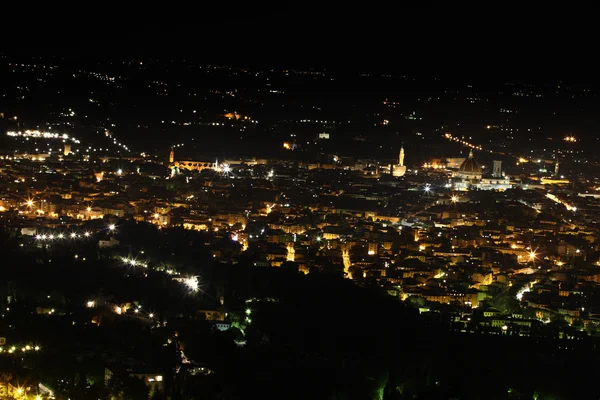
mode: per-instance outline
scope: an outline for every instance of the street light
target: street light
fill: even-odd
[[[112,231],[114,231],[116,228],[115,224],[110,224],[109,226],[109,230]]]

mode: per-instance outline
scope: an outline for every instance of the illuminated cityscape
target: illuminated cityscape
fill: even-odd
[[[0,89],[0,243],[3,259],[0,283],[0,399],[376,399],[596,399],[600,393],[588,379],[598,372],[600,329],[600,197],[596,89],[554,80],[543,83],[509,80],[483,83],[423,73],[412,75],[379,71],[381,66],[336,68],[204,62],[198,58],[118,55],[79,57],[58,52],[51,56],[0,54],[0,71],[7,84]]]

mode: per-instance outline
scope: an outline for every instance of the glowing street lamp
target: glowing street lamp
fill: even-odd
[[[536,253],[532,251],[532,252],[529,253],[529,259],[533,261],[534,260],[536,259],[537,255]]]
[[[190,277],[185,279],[184,282],[183,282],[188,289],[193,292],[197,292],[199,289],[199,283],[198,278],[194,276],[195,277]]]
[[[454,203],[458,202],[459,199],[458,196],[454,195],[451,197],[451,201]]]
[[[116,228],[115,224],[110,224],[108,228],[109,228],[110,231],[114,231]]]

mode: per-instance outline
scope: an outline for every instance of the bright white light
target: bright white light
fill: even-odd
[[[425,192],[430,192],[431,188],[428,186],[427,185],[424,189]]]
[[[114,224],[110,224],[109,226],[109,230],[114,231],[116,227]]]
[[[195,277],[190,277],[185,279],[183,282],[191,291],[196,292],[199,290],[199,283],[198,278],[194,276]]]
[[[531,292],[530,291],[530,287],[528,286],[526,286],[520,290],[516,295],[516,297],[518,300],[522,300],[524,292],[525,293]]]
[[[222,167],[223,172],[228,173],[231,171],[231,167],[227,164],[224,164]]]
[[[90,232],[85,232],[84,235],[85,237],[89,237],[90,236]]]
[[[74,238],[78,235],[75,233],[71,233],[70,236],[72,238]]]
[[[118,169],[117,173],[119,176],[122,175],[123,172],[122,169]]]
[[[93,308],[95,304],[95,302],[93,301],[88,301],[86,304],[87,308]]]
[[[152,314],[151,312],[149,315],[149,318],[153,318],[154,316],[153,312]]]
[[[62,233],[58,235],[58,237],[59,239],[63,239],[64,237],[64,233],[63,235]]]

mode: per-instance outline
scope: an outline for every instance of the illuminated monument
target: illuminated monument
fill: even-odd
[[[403,145],[401,145],[399,156],[398,164],[393,166],[392,167],[392,175],[395,177],[401,177],[405,175],[406,171],[406,167],[404,164],[404,159],[405,155]]]
[[[213,162],[209,161],[185,160],[175,160],[174,146],[171,146],[168,165],[171,170],[171,176],[175,176],[181,172],[181,170],[195,171],[200,172],[204,170],[210,170],[228,175],[231,171],[233,166],[245,165],[247,166],[264,165],[268,162],[263,159],[256,159],[254,158],[246,160],[227,160],[220,165],[218,160]]]
[[[483,169],[474,157],[472,149],[471,149],[468,157],[460,166],[457,172],[454,174],[453,183],[454,188],[460,190],[503,190],[510,189],[512,185],[508,176],[504,175],[501,168],[501,161],[494,161],[493,166],[493,172],[491,177],[483,178]]]
[[[458,172],[458,176],[464,180],[470,183],[478,183],[481,179],[483,174],[482,169],[479,163],[475,159],[471,148],[468,158],[464,161],[460,167]]]

